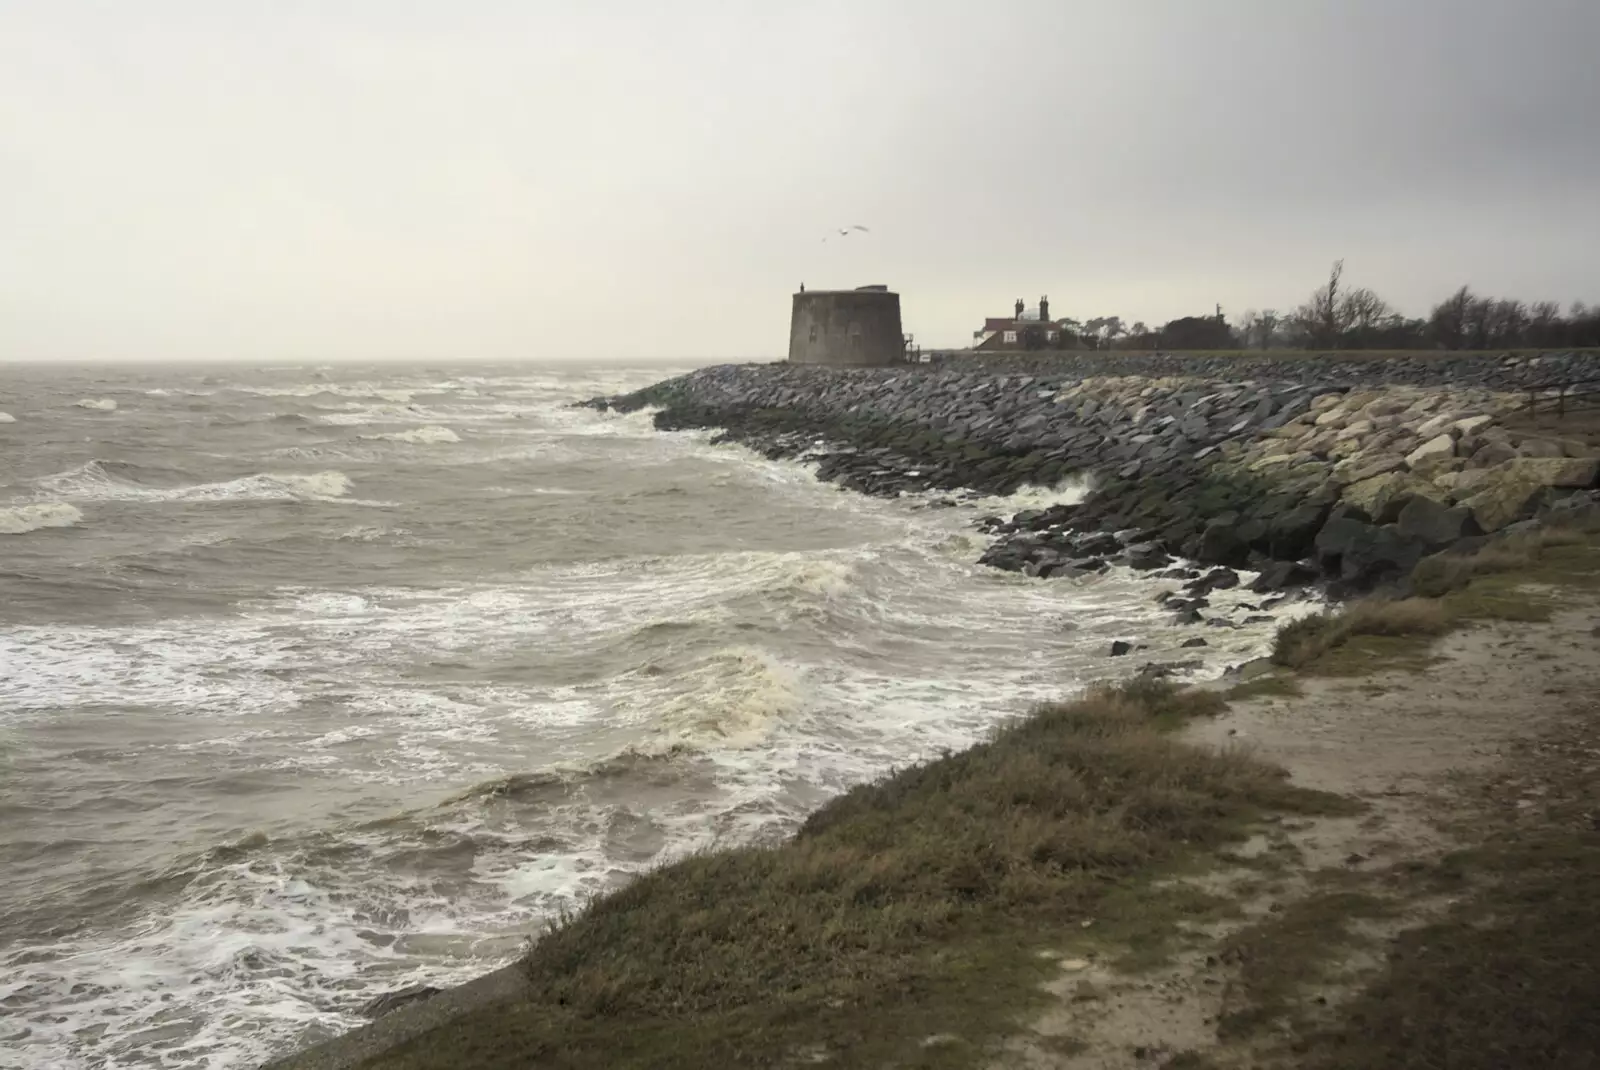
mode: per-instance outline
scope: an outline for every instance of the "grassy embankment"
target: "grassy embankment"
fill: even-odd
[[[840,1067],[952,1067],[976,1065],[992,1043],[1016,1030],[1043,997],[1039,985],[1059,971],[1054,959],[1102,949],[1136,963],[1158,959],[1190,923],[1225,915],[1232,906],[1180,878],[1208,866],[1211,853],[1242,838],[1267,813],[1338,811],[1349,804],[1289,785],[1281,771],[1245,756],[1209,753],[1172,740],[1170,730],[1223,707],[1221,696],[1144,680],[1046,708],[996,734],[991,741],[853,790],[824,806],[782,847],[720,850],[667,867],[591,904],[544,936],[526,957],[534,994],[526,1003],[488,1007],[381,1060],[384,1067],[700,1068],[803,1065],[812,1061]]]
[[[1400,1067],[1537,1065],[1562,1044],[1600,1041],[1589,1000],[1600,999],[1600,844],[1589,827],[1552,827],[1539,836],[1485,827],[1475,848],[1369,888],[1329,874],[1326,886],[1261,922],[1242,923],[1237,906],[1188,879],[1243,860],[1228,850],[1270,814],[1350,814],[1354,803],[1291,786],[1280,771],[1239,753],[1211,753],[1174,740],[1170,730],[1223,709],[1227,697],[1143,680],[1042,709],[980,745],[853,790],[825,806],[785,845],[717,851],[664,868],[566,918],[529,950],[530,999],[481,1009],[370,1064],[398,1067],[685,1068],[827,1065],[834,1067],[971,1067],[988,1065],[1001,1041],[1026,1032],[1062,957],[1090,956],[1134,973],[1202,940],[1199,925],[1234,918],[1240,1004],[1217,1025],[1223,1041],[1248,1043],[1257,1029],[1295,1034],[1293,1066]],[[1600,544],[1585,536],[1552,533],[1505,541],[1471,558],[1436,558],[1422,566],[1415,599],[1364,602],[1285,628],[1273,659],[1285,672],[1244,689],[1294,693],[1296,674],[1351,674],[1426,664],[1432,639],[1481,619],[1544,620],[1560,603],[1560,587],[1600,578]],[[1456,893],[1460,904],[1430,926],[1401,935],[1376,979],[1331,1021],[1299,1015],[1296,1003],[1363,918],[1388,914],[1400,896]],[[1218,1065],[1219,1051],[1172,1057],[1171,1068]],[[1035,1048],[1070,1055],[1072,1040],[1034,1036]],[[1570,805],[1600,804],[1600,787]]]

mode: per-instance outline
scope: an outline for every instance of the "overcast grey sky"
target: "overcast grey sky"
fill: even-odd
[[[790,291],[886,281],[903,293],[906,326],[929,344],[960,344],[986,316],[1048,292],[1057,314],[1159,321],[1212,308],[1293,307],[1341,255],[1348,275],[1416,315],[1459,283],[1513,297],[1600,300],[1600,0],[458,0],[0,0],[0,359],[765,358],[784,352]],[[873,232],[824,244],[828,229],[857,222]]]

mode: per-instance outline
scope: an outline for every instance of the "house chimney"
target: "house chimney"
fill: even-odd
[[[1039,318],[1041,322],[1049,323],[1049,301],[1047,296],[1041,296],[1039,304]]]
[[[1014,319],[1021,320],[1025,309],[1025,302],[1019,297],[1015,303],[1015,312]]]

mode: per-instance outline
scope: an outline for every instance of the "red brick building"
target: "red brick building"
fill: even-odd
[[[1029,309],[1021,298],[1016,300],[1013,317],[986,317],[983,327],[974,331],[972,349],[983,352],[1048,348],[1057,348],[1061,343],[1063,323],[1049,319],[1049,302],[1047,297],[1041,297],[1037,308]]]

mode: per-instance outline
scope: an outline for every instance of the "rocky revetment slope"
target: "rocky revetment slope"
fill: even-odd
[[[629,411],[652,407],[659,429],[713,428],[768,455],[814,460],[820,476],[857,492],[880,495],[959,490],[1004,494],[1026,485],[1052,486],[1075,476],[1089,483],[1083,502],[988,519],[985,527],[999,538],[983,558],[989,565],[1045,577],[1080,574],[1120,564],[1143,569],[1168,568],[1177,557],[1206,566],[1255,569],[1260,592],[1326,580],[1337,596],[1400,582],[1425,555],[1475,547],[1483,538],[1537,519],[1589,516],[1600,510],[1600,449],[1559,419],[1537,420],[1571,384],[1600,384],[1600,353],[1251,360],[1162,356],[1019,357],[908,368],[843,371],[776,364],[709,367],[594,406]]]

